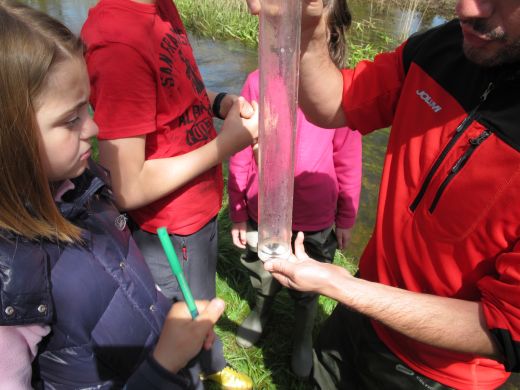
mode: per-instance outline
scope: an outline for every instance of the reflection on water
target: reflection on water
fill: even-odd
[[[190,34],[189,39],[195,53],[197,63],[208,89],[218,92],[223,91],[239,94],[246,77],[250,72],[257,68],[257,50],[248,48],[241,44],[233,41],[222,42],[200,37]]]
[[[369,43],[377,47],[387,47],[390,42],[399,42],[403,41],[415,32],[425,30],[431,27],[438,26],[453,17],[453,9],[439,10],[434,10],[427,6],[419,9],[418,1],[414,0],[403,1],[396,5],[393,1],[369,0],[349,0],[348,3],[353,15],[353,26],[351,31],[352,39],[357,43]]]

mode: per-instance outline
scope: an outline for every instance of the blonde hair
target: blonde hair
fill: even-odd
[[[50,186],[40,156],[40,137],[36,114],[39,105],[38,98],[46,87],[46,83],[56,64],[65,60],[83,56],[83,46],[80,39],[62,24],[48,15],[12,0],[0,0],[0,187],[0,229],[34,240],[43,238],[55,241],[74,242],[80,241],[80,229],[69,222],[61,215],[54,201]]]

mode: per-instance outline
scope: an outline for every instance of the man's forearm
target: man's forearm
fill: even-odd
[[[302,53],[300,67],[299,104],[308,120],[318,126],[325,128],[338,128],[346,125],[346,120],[341,105],[343,86],[343,79],[341,73],[330,59],[326,42],[314,41],[314,40],[302,47]]]
[[[437,347],[454,351],[488,357],[501,360],[501,354],[489,333],[486,326],[480,303],[442,297],[426,294],[412,292],[352,277],[346,270],[332,273],[329,283],[320,292],[373,319],[415,340]]]
[[[346,125],[345,117],[341,105],[343,86],[343,79],[341,73],[331,59],[328,51],[326,18],[322,14],[316,25],[309,22],[309,26],[302,26],[299,98],[299,104],[308,120],[317,125],[326,128],[337,128]],[[310,5],[308,7],[310,13],[320,11],[312,9],[319,7]]]

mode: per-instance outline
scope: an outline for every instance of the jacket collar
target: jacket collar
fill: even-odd
[[[80,176],[71,180],[75,187],[66,192],[56,204],[63,216],[68,220],[72,220],[78,217],[87,211],[88,205],[90,201],[96,194],[101,193],[104,197],[112,198],[112,194],[108,186],[109,179],[108,172],[90,160],[88,169]]]

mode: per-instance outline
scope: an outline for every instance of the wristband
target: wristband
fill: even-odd
[[[226,119],[220,113],[221,104],[223,100],[227,94],[226,92],[219,92],[214,99],[212,106],[212,111],[214,116],[222,120]]]

